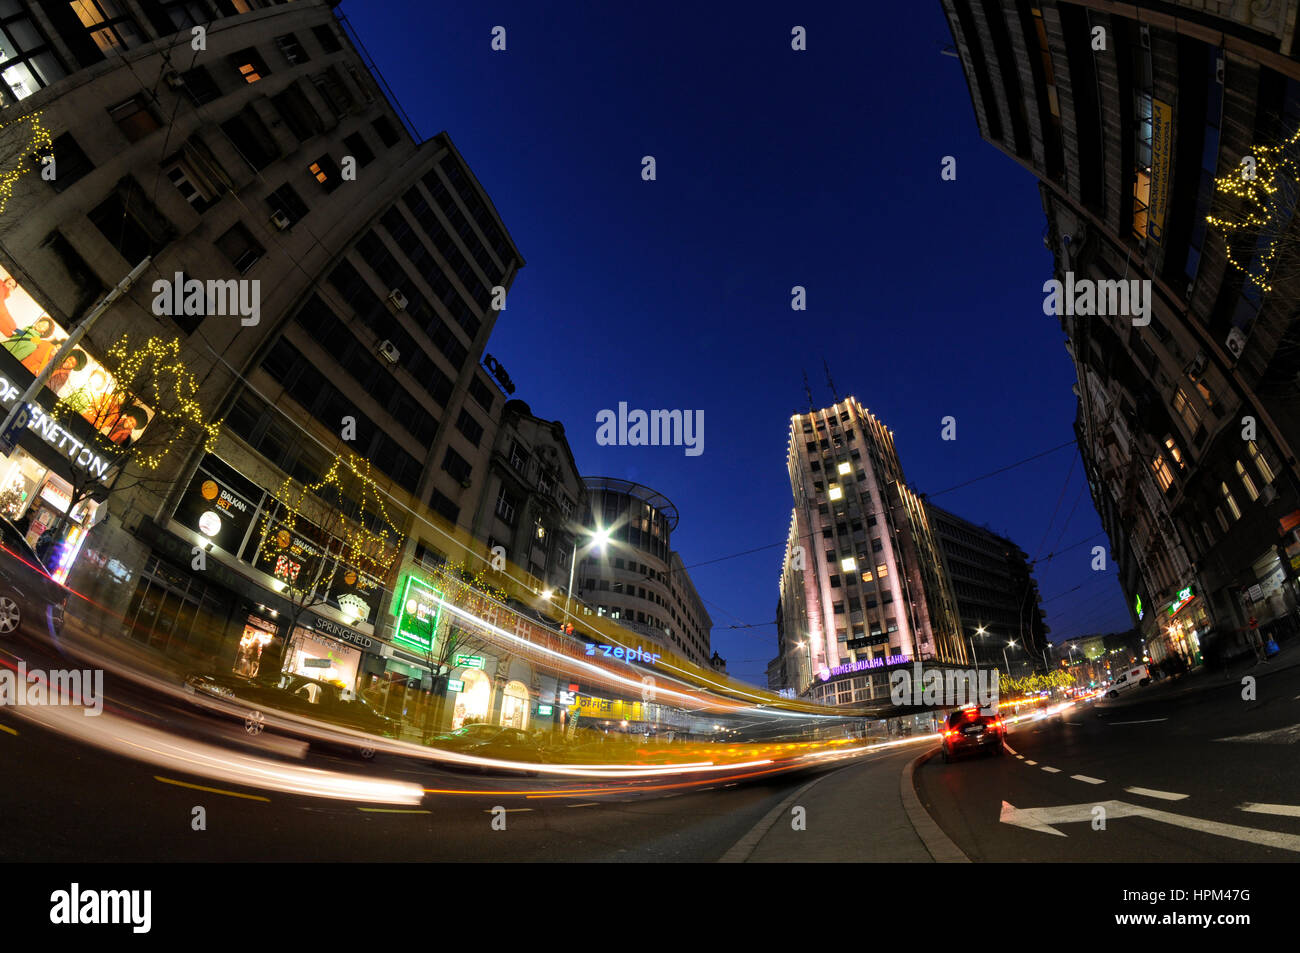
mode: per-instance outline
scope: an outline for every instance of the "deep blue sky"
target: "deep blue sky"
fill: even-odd
[[[645,482],[676,502],[682,518],[672,544],[689,566],[769,544],[771,549],[697,568],[690,573],[714,620],[713,642],[734,675],[760,683],[774,650],[777,578],[792,500],[784,463],[789,416],[807,409],[801,373],[806,369],[819,408],[833,402],[821,365],[826,359],[841,395],[853,393],[893,430],[908,481],[919,491],[937,492],[1072,439],[1074,377],[1058,323],[1042,314],[1042,282],[1052,275],[1036,181],[979,137],[959,60],[939,54],[951,38],[937,0],[890,6],[891,23],[875,18],[876,4],[679,4],[430,4],[413,0],[347,1],[342,7],[424,138],[446,129],[487,190],[526,260],[489,344],[537,415],[563,421],[581,471]],[[1015,539],[1033,558],[1101,532],[1072,447],[934,501]],[[1091,572],[1091,546],[1107,542],[1102,535],[1036,568],[1054,639],[1130,627],[1114,572]],[[679,447],[597,447],[595,414],[621,401],[633,408],[704,409],[704,454],[687,458]],[[796,23],[808,28],[808,51],[791,51],[790,30]],[[807,287],[808,311],[790,311],[790,288]],[[957,181],[940,181],[940,160],[957,157]],[[641,181],[643,155],[657,158],[657,182]],[[940,420],[956,416],[958,440],[940,440]],[[489,49],[496,24],[507,28],[507,51]]]

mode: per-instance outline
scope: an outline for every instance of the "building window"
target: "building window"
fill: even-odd
[[[1251,500],[1254,501],[1258,499],[1259,495],[1254,482],[1241,460],[1236,461],[1236,471],[1244,486]]]
[[[1220,493],[1232,516],[1233,520],[1238,520],[1241,516],[1241,512],[1230,490],[1225,482],[1221,482]]]
[[[283,92],[271,97],[272,104],[282,119],[299,142],[304,142],[323,131],[325,127],[319,115],[297,83],[289,85]]]
[[[1195,434],[1200,424],[1200,415],[1195,406],[1183,390],[1179,388],[1174,395],[1173,404],[1175,410],[1182,418],[1189,434]]]
[[[128,179],[100,204],[89,212],[88,216],[107,241],[133,266],[149,256],[156,256],[166,245],[174,234],[174,230],[166,218],[156,210],[142,189],[132,180]]]
[[[375,155],[366,142],[364,137],[358,132],[345,137],[343,141],[349,151],[348,154],[355,158],[358,167],[364,167],[374,160]]]
[[[341,183],[340,173],[337,165],[330,156],[327,154],[320,157],[309,165],[309,172],[323,187],[327,193],[333,192]]]
[[[879,564],[876,569],[876,573],[879,578],[885,578],[888,574],[887,564]]]
[[[292,32],[275,38],[275,44],[290,65],[297,65],[308,62],[310,58]]]
[[[189,166],[183,159],[175,158],[164,165],[164,173],[190,205],[199,213],[205,212],[212,204],[213,196],[208,194],[195,183],[195,175]]]
[[[514,526],[516,521],[516,506],[514,501],[507,493],[503,487],[499,494],[496,506],[496,514],[506,523],[511,526]]]
[[[254,48],[250,47],[231,55],[229,59],[246,83],[251,84],[259,81],[270,72],[264,61]]]
[[[874,578],[873,574],[870,570],[862,571],[861,577],[863,582],[871,582]]]
[[[1264,484],[1271,484],[1274,479],[1274,474],[1265,457],[1259,449],[1255,441],[1248,441],[1248,452],[1258,471]]]
[[[337,36],[331,27],[327,25],[320,25],[312,28],[313,34],[325,53],[333,53],[338,52],[342,49],[342,45]]]
[[[843,498],[843,491],[841,487],[835,484],[832,484],[827,495],[831,501],[837,501]]]
[[[57,174],[50,183],[56,192],[62,192],[95,168],[70,133],[63,133],[53,140],[53,152]]]
[[[1215,514],[1223,532],[1227,533],[1229,529],[1229,523],[1220,507],[1215,507]]]
[[[338,118],[344,117],[355,105],[354,101],[338,72],[332,66],[311,78],[313,83],[331,111]]]
[[[509,457],[510,465],[522,475],[525,471],[528,460],[528,453],[523,448],[519,441],[512,441]]]
[[[445,453],[442,465],[442,469],[463,485],[469,482],[472,471],[472,465],[452,448],[448,447]]]
[[[857,563],[855,558],[851,556],[841,559],[840,563],[842,571],[847,572],[854,572],[857,568]]]
[[[1185,469],[1185,465],[1181,451],[1172,435],[1167,435],[1165,439],[1165,448],[1180,470]]]
[[[372,121],[372,127],[385,147],[393,148],[400,140],[400,136],[390,119],[386,116],[381,116]]]
[[[205,67],[199,66],[184,72],[181,76],[185,92],[195,106],[200,106],[220,98],[222,92],[219,86]]]
[[[1152,462],[1152,470],[1160,486],[1162,491],[1168,491],[1172,485],[1173,481],[1173,475],[1162,452],[1157,451]]]
[[[272,135],[251,107],[246,107],[239,114],[221,123],[221,128],[237,151],[254,171],[260,171],[279,157],[279,150]]]
[[[83,26],[101,52],[106,55],[117,54],[140,45],[142,41],[141,35],[133,20],[122,12],[118,3],[113,0],[77,0],[70,4]]]
[[[11,98],[20,100],[68,75],[35,23],[17,3],[0,4],[0,74]]]
[[[129,142],[137,142],[160,128],[161,124],[146,103],[143,96],[136,96],[109,109],[109,113],[115,123]]]
[[[246,274],[266,252],[254,239],[246,227],[238,222],[216,239],[215,245],[234,265],[239,274]]]
[[[457,421],[456,427],[473,445],[477,447],[484,433],[484,427],[466,410],[462,408]]]
[[[266,202],[273,216],[278,213],[284,215],[290,227],[305,217],[309,210],[307,206],[290,184],[285,183],[267,195]]]

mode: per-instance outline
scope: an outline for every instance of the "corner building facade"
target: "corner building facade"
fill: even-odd
[[[791,418],[787,463],[795,503],[779,589],[778,624],[787,677],[798,694],[831,704],[889,699],[888,672],[892,667],[924,661],[939,664],[966,664],[969,656],[962,642],[956,604],[925,505],[906,484],[890,431],[852,396],[829,407]]]

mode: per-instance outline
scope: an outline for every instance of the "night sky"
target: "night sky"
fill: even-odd
[[[908,481],[916,491],[934,494],[1072,440],[1074,374],[1058,323],[1041,309],[1052,260],[1042,241],[1045,223],[1034,177],[980,139],[959,60],[940,53],[952,40],[937,1],[888,5],[891,23],[872,18],[878,4],[609,4],[432,4],[413,0],[347,1],[341,6],[424,139],[446,129],[487,191],[526,260],[489,344],[536,415],[562,421],[582,473],[634,479],[672,498],[682,517],[673,539],[714,621],[713,642],[735,676],[761,684],[776,649],[774,617],[780,564],[792,501],[785,464],[789,417],[808,410],[802,374],[806,370],[817,408],[834,402],[822,362],[826,361],[841,397],[851,393],[892,428]],[[1012,538],[1033,557],[1053,640],[1131,626],[1113,568],[1093,573],[1091,547],[1106,544],[1073,444],[1021,467],[933,499],[935,503]],[[630,408],[704,410],[704,453],[688,458],[680,447],[603,447],[596,445],[596,414],[624,400]],[[794,285],[807,287],[808,311],[789,308]],[[957,157],[957,181],[940,181],[944,155]],[[791,28],[807,27],[807,52],[791,50]],[[942,417],[957,418],[957,441],[940,440]],[[657,181],[640,178],[644,155],[656,157]],[[489,48],[496,25],[506,27],[506,52]],[[1048,553],[1088,540],[1047,562]]]

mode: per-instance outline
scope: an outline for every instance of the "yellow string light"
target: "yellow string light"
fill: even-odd
[[[41,123],[40,118],[42,113],[38,111],[0,125],[0,142],[6,142],[16,134],[11,130],[7,136],[2,135],[6,132],[29,122],[31,129],[27,145],[18,150],[18,158],[14,166],[0,171],[0,215],[3,213],[19,179],[36,167],[35,160],[42,156],[51,155],[53,150],[53,139]],[[26,164],[29,159],[33,161],[31,165]]]

